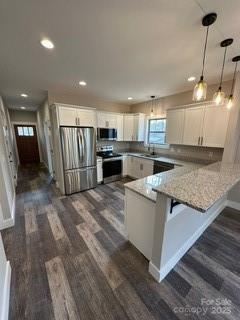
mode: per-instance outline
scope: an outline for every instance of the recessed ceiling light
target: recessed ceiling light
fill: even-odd
[[[85,81],[81,81],[80,80],[79,85],[84,86],[88,85],[87,84]]]
[[[43,39],[42,39],[40,43],[41,43],[42,46],[48,49],[53,49],[54,48],[54,44],[53,43],[50,39],[45,38]]]
[[[133,98],[132,97],[128,97],[128,100],[132,100]]]
[[[28,95],[24,93],[22,93],[21,96],[22,97],[26,98],[27,96],[28,98]]]
[[[21,108],[23,110],[27,108],[23,106],[19,108]]]
[[[195,80],[196,78],[197,77],[192,76],[188,78],[188,81],[191,82]]]

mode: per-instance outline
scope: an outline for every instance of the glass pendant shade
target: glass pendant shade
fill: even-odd
[[[195,85],[193,95],[193,100],[196,101],[201,101],[206,99],[207,89],[207,83],[204,81],[202,76],[201,75],[200,81]]]
[[[217,106],[223,105],[225,101],[225,94],[222,90],[220,86],[219,88],[214,95],[213,98],[214,101]]]
[[[231,94],[228,99],[227,104],[227,109],[231,109],[233,104],[233,95]]]

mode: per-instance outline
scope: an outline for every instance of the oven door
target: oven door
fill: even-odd
[[[110,158],[112,159],[104,159],[103,164],[103,179],[104,183],[109,183],[107,182],[115,181],[120,179],[122,174],[122,159],[114,159]]]
[[[116,140],[117,138],[117,129],[113,128],[98,128],[98,140]]]

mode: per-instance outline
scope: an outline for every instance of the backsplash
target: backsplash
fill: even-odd
[[[204,160],[216,162],[214,161],[221,161],[223,153],[223,149],[219,148],[212,148],[200,147],[177,145],[171,145],[169,149],[159,148],[155,148],[155,152],[158,154],[171,156],[178,159],[183,158],[187,158]],[[130,146],[130,150],[133,151],[148,152],[148,148],[144,146],[144,143],[131,143]]]
[[[128,142],[109,141],[97,141],[97,146],[101,146],[112,145],[114,149],[114,151],[118,152],[125,151],[129,151],[130,149],[130,143]]]
[[[223,148],[209,148],[196,146],[196,147],[192,146],[176,145],[171,145],[169,149],[159,148],[155,148],[155,152],[158,154],[170,156],[180,159],[183,158],[196,159],[210,161],[212,162],[221,161],[223,153]],[[96,146],[100,146],[113,145],[114,151],[118,152],[125,151],[138,151],[143,153],[148,152],[148,148],[144,146],[144,143],[136,142],[129,142],[107,141],[98,141]]]

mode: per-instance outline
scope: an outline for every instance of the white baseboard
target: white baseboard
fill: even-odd
[[[225,207],[226,206],[226,202],[224,201],[221,206],[217,209],[201,227],[195,231],[195,232],[184,244],[166,264],[160,269],[158,269],[150,260],[149,265],[149,271],[152,276],[159,282],[161,282],[166,276],[174,267],[178,262],[191,247],[193,245],[206,229],[221,212]]]
[[[4,282],[3,293],[2,304],[2,308],[0,316],[0,320],[8,320],[9,308],[10,291],[11,277],[11,267],[9,261],[7,261],[6,272]]]
[[[226,201],[226,206],[240,211],[240,203],[238,202],[233,201],[229,200]]]

